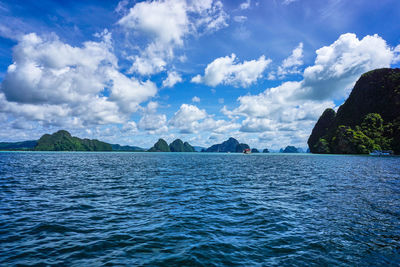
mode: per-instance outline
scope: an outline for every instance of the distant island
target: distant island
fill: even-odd
[[[283,148],[280,149],[280,153],[304,153],[304,152],[301,148],[297,148],[294,146],[287,146],[284,150]]]
[[[188,142],[184,142],[180,139],[175,139],[172,143],[168,145],[166,141],[164,139],[160,138],[154,145],[153,147],[148,150],[148,152],[195,152],[195,149]]]
[[[240,143],[232,137],[220,144],[215,144],[208,148],[193,146],[187,142],[183,142],[180,138],[175,140],[169,144],[163,139],[161,138],[148,150],[141,148],[142,147],[115,144],[111,144],[94,139],[83,139],[73,136],[67,130],[60,130],[52,134],[44,134],[39,140],[35,140],[18,142],[0,142],[0,150],[33,151],[92,151],[141,152],[212,152],[235,153],[241,153],[247,149],[250,150],[250,146],[244,143]],[[258,149],[252,147],[251,152],[254,153],[259,153]],[[269,153],[269,149],[265,148],[262,153]]]
[[[122,146],[118,144],[111,144],[94,139],[83,139],[76,137],[72,136],[68,131],[60,130],[52,134],[45,134],[38,140],[19,142],[0,142],[0,150],[19,150],[42,151],[135,151],[137,152],[145,150],[141,148],[133,146]]]
[[[356,83],[350,95],[343,105],[340,106],[337,112],[332,109],[326,109],[321,116],[314,127],[308,141],[309,148],[312,153],[331,154],[367,154],[375,150],[387,150],[392,151],[396,154],[400,154],[400,69],[383,68],[371,71],[362,75]]]
[[[153,146],[153,147],[148,150],[148,152],[197,152],[197,151],[194,146],[190,145],[188,142],[184,142],[178,138],[169,145],[164,139],[160,138]],[[201,152],[210,152],[231,153],[243,153],[246,149],[250,149],[249,145],[243,143],[239,143],[235,138],[231,137],[225,141],[220,144],[215,144],[205,149],[206,148],[201,149]],[[255,147],[250,151],[253,153],[257,153],[259,152]],[[268,153],[268,149],[264,149],[263,152]],[[196,147],[197,148],[201,147]]]

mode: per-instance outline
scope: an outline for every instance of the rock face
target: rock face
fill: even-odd
[[[269,153],[269,151],[266,147],[262,152],[263,153]]]
[[[166,141],[162,139],[159,139],[154,145],[153,147],[148,150],[148,152],[195,152],[195,150],[188,142],[184,142],[180,139],[177,139],[173,141],[169,146]]]
[[[160,138],[154,145],[154,146],[147,151],[151,152],[170,152],[170,148],[165,140]]]
[[[296,147],[292,146],[288,146],[281,152],[284,153],[299,153],[298,149]]]
[[[169,146],[171,152],[184,152],[184,144],[181,139],[177,139],[173,141]]]
[[[177,139],[173,141],[169,146],[171,152],[195,152],[195,150],[188,142],[184,142],[180,139]]]
[[[400,69],[390,69],[386,68],[372,71],[363,74],[357,82],[348,98],[342,106],[340,106],[337,113],[330,109],[325,110],[316,124],[308,141],[310,152],[315,153],[360,154],[365,154],[375,150],[393,150],[396,154],[400,154]]]
[[[47,134],[43,135],[37,142],[37,144],[34,149],[38,151],[111,151],[112,147],[110,144],[96,140],[86,139],[81,139],[77,137],[73,137],[70,133],[64,130],[61,130],[51,135]]]
[[[253,153],[259,153],[259,150],[255,148],[252,148],[251,151]]]
[[[319,119],[314,127],[310,136],[308,140],[308,145],[313,144],[312,146],[318,142],[320,138],[321,138],[327,134],[331,126],[334,122],[335,121],[336,113],[333,109],[329,108],[323,112],[323,113]],[[316,148],[312,150],[310,145],[310,150],[314,153],[323,153],[323,151],[320,151],[320,148]]]
[[[220,144],[216,144],[206,149],[206,152],[234,152],[238,151],[236,149],[239,144],[239,142],[235,139],[231,137],[227,140]]]
[[[234,152],[241,153],[246,149],[250,149],[250,148],[247,144],[241,143],[236,146],[236,151]]]
[[[195,148],[188,143],[189,142],[184,142],[184,152],[196,152]]]

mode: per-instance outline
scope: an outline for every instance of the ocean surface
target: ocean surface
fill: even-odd
[[[37,265],[97,266],[101,265],[200,266],[400,266],[400,157],[287,154],[251,154],[163,153],[72,153],[0,152],[0,266]]]

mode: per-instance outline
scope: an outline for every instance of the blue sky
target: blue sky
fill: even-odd
[[[325,1],[297,0],[240,1],[196,0],[124,1],[0,1],[0,141],[13,141],[39,138],[42,134],[65,129],[78,136],[104,140],[109,142],[150,147],[160,136],[169,141],[179,138],[194,145],[206,146],[223,141],[231,136],[254,147],[278,149],[290,145],[304,147],[314,124],[325,108],[337,108],[345,99],[359,76],[366,71],[383,67],[398,67],[400,59],[400,2],[396,0],[370,1],[329,0]]]

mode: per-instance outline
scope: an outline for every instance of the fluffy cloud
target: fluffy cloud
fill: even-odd
[[[200,98],[196,96],[195,95],[192,99],[192,102],[199,103],[200,102]]]
[[[299,43],[299,45],[293,50],[291,55],[283,61],[281,66],[278,67],[277,75],[281,78],[288,74],[292,74],[301,73],[298,69],[299,66],[303,65],[303,43]]]
[[[200,31],[207,32],[217,30],[228,25],[226,21],[228,17],[222,8],[222,3],[218,1],[207,0],[207,1],[194,0],[190,1],[180,0],[166,0],[164,1],[147,1],[138,3],[133,6],[126,15],[119,20],[118,24],[129,31],[144,34],[149,40],[144,49],[137,55],[130,57],[133,61],[130,71],[145,75],[153,74],[165,70],[168,61],[172,60],[174,56],[174,48],[183,46],[185,36],[192,34],[196,34]]]
[[[251,2],[251,0],[246,0],[245,2],[241,3],[239,7],[241,10],[245,10],[250,8]]]
[[[101,35],[103,40],[99,42],[85,42],[82,47],[74,47],[60,41],[56,35],[41,37],[34,33],[24,35],[17,45],[13,48],[13,63],[9,67],[0,88],[0,111],[10,113],[15,117],[23,117],[30,120],[36,120],[48,125],[68,124],[77,126],[112,123],[120,123],[126,120],[131,113],[136,111],[141,103],[154,96],[157,92],[157,87],[150,81],[142,82],[133,78],[129,78],[118,71],[117,59],[112,52],[111,35],[106,31]]]
[[[187,134],[192,133],[196,133],[200,131],[210,131],[218,133],[226,132],[239,127],[241,125],[223,120],[215,120],[204,110],[200,109],[194,105],[182,104],[180,108],[169,121],[169,125],[175,128],[180,130],[181,133],[185,133]]]
[[[167,120],[166,115],[162,114],[157,114],[158,103],[156,102],[149,102],[147,106],[144,110],[144,114],[139,121],[138,126],[141,130],[143,130],[147,131],[151,134],[165,132],[169,131],[168,130],[168,128],[166,124]]]
[[[207,65],[204,76],[203,77],[199,75],[193,77],[191,81],[195,83],[204,83],[210,86],[216,86],[222,84],[237,86],[247,87],[259,79],[264,71],[270,63],[272,61],[270,59],[266,59],[265,56],[261,56],[258,60],[245,61],[242,63],[238,63],[236,59],[236,55],[232,54],[231,56],[221,57],[214,60],[214,61]]]
[[[335,107],[334,99],[345,97],[351,88],[362,73],[376,68],[389,67],[396,55],[395,49],[389,47],[383,39],[377,35],[367,36],[360,40],[353,34],[344,34],[339,37],[337,41],[330,45],[317,50],[315,63],[305,69],[302,81],[286,82],[277,87],[269,88],[257,95],[246,95],[238,98],[239,106],[230,112],[225,107],[221,112],[230,117],[239,116],[245,117],[239,131],[251,133],[261,133],[260,141],[275,140],[275,145],[295,144],[304,146],[315,122],[325,109],[329,107]],[[283,62],[282,67],[288,69],[301,64],[301,52],[296,50],[301,50],[302,46],[300,45],[293,52],[291,56]]]
[[[136,133],[138,130],[137,124],[133,121],[131,121],[126,123],[125,123],[122,128],[121,132],[126,133]]]
[[[169,71],[167,77],[162,83],[163,87],[173,87],[174,85],[183,81],[181,76],[176,72],[174,71]]]
[[[182,104],[180,108],[174,115],[169,122],[170,125],[176,128],[180,129],[181,133],[191,133],[195,132],[199,125],[198,121],[203,119],[207,117],[207,114],[205,110],[201,110],[197,107],[193,105],[183,104]]]
[[[306,68],[303,75],[304,79],[302,86],[304,91],[303,98],[309,98],[322,100],[332,98],[341,98],[345,96],[353,86],[360,75],[367,71],[378,68],[389,67],[395,55],[393,49],[387,45],[386,41],[377,35],[366,35],[363,39],[359,40],[355,34],[348,33],[340,36],[339,39],[329,46],[322,47],[316,51],[317,56],[314,65]]]
[[[130,9],[129,13],[118,21],[119,24],[125,27],[141,31],[155,37],[158,40],[163,43],[174,43],[180,45],[184,44],[182,38],[185,33],[188,32],[188,18],[186,12],[186,3],[183,1],[171,1],[164,1],[140,2]]]

